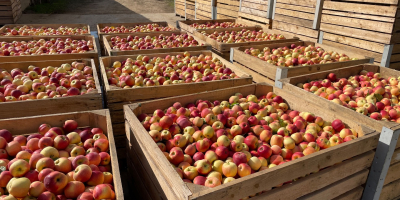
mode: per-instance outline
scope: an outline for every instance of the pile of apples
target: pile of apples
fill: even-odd
[[[357,60],[357,58],[350,58],[346,55],[337,53],[338,52],[326,51],[320,47],[316,47],[311,45],[307,46],[297,46],[293,44],[289,47],[284,47],[273,49],[266,47],[262,50],[253,48],[245,49],[245,53],[261,59],[271,64],[278,66],[284,67],[305,66],[319,64],[323,64],[336,62],[340,62],[352,60]]]
[[[400,123],[400,107],[399,103],[400,93],[399,85],[400,77],[394,77],[382,78],[380,73],[369,72],[363,69],[358,75],[347,78],[337,78],[336,74],[332,73],[328,74],[327,79],[312,81],[310,83],[298,84],[297,86],[302,88],[319,96],[327,99],[338,104],[354,110],[357,112],[370,117],[376,120],[392,121],[395,122]]]
[[[203,24],[195,23],[194,23],[189,26],[198,29],[207,29],[224,28],[228,28],[241,27],[245,27],[247,26],[243,24],[239,24],[234,22],[214,22],[216,23],[211,22],[207,22]]]
[[[14,68],[10,72],[0,68],[0,102],[4,102],[24,100],[43,99],[87,94],[96,89],[95,81],[93,75],[93,69],[89,66],[85,66],[85,64],[81,62],[76,61],[71,63],[65,63],[58,67],[49,66],[44,68],[41,68],[30,65],[27,72],[25,72],[18,68]]]
[[[155,57],[144,56],[140,55],[136,57],[136,60],[129,58],[121,62],[115,61],[112,66],[105,68],[109,85],[124,88],[133,88],[147,86],[152,86],[176,84],[198,82],[239,78],[231,69],[227,67],[217,58],[207,55],[201,54],[197,56],[191,56],[189,52],[185,52],[177,56]]]
[[[140,25],[136,25],[133,27],[125,27],[124,25],[118,26],[114,26],[108,27],[110,26],[106,26],[102,29],[102,32],[107,33],[126,33],[145,32],[152,32],[169,31],[173,31],[177,30],[176,28],[172,27],[165,27],[158,25],[160,24],[152,23],[154,24]]]
[[[36,199],[40,200],[67,199],[97,200],[104,199],[115,199],[114,189],[112,185],[113,181],[113,176],[111,172],[109,149],[109,142],[106,136],[100,128],[92,128],[90,127],[78,128],[78,123],[74,120],[66,120],[63,127],[52,127],[48,124],[43,124],[38,128],[38,132],[27,136],[20,135],[14,136],[8,130],[4,129],[0,130],[0,189],[1,199]]]
[[[209,34],[204,31],[200,32],[204,35],[219,42],[228,43],[236,43],[251,42],[264,41],[275,40],[279,40],[286,39],[283,35],[279,34],[280,35],[266,33],[261,30],[257,31],[253,30],[243,29],[240,31],[216,31],[213,33]]]
[[[5,28],[5,32],[1,33],[0,34],[0,35],[5,36],[40,36],[61,35],[77,35],[90,34],[87,26],[79,27],[75,27],[61,26],[57,28],[52,28],[43,26],[41,27],[35,27],[27,25],[23,25],[25,26],[18,26],[11,28]]]
[[[52,38],[48,39],[44,39],[25,41],[0,42],[0,56],[15,56],[38,55],[64,54],[76,53],[83,53],[94,50],[93,42],[84,40],[74,40],[70,38],[64,38],[66,39],[58,38]]]
[[[316,152],[357,138],[358,134],[353,130],[346,127],[340,119],[329,122],[309,112],[301,112],[290,110],[284,99],[272,92],[260,97],[249,95],[245,97],[238,92],[227,101],[209,101],[198,100],[194,103],[182,105],[178,101],[164,111],[159,109],[152,114],[139,114],[138,118],[151,137],[185,182],[213,187],[233,181],[238,178],[271,168]]]
[[[135,36],[128,35],[125,39],[118,36],[111,37],[109,43],[112,50],[118,50],[125,51],[129,50],[150,49],[172,48],[181,47],[201,46],[205,44],[200,45],[199,42],[194,39],[194,37],[187,34],[180,34],[178,35],[173,33],[169,36],[162,34],[153,37],[148,35],[143,37]]]

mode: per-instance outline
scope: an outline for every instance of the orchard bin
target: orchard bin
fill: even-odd
[[[93,59],[74,59],[70,60],[66,59],[66,60],[35,61],[29,61],[6,63],[0,62],[0,68],[11,72],[12,69],[18,68],[27,74],[29,65],[41,68],[45,68],[49,66],[59,67],[63,64],[67,63],[71,64],[72,62],[77,61],[84,63],[85,66],[90,66],[93,71],[93,76],[96,88],[95,90],[82,95],[71,96],[55,98],[38,99],[6,102],[0,102],[0,119],[2,119],[31,116],[60,113],[81,111],[102,109],[102,94],[100,86],[100,81],[97,74],[98,74]]]
[[[252,83],[252,78],[243,72],[231,63],[210,51],[188,51],[191,56],[197,56],[203,54],[206,56],[211,56],[220,60],[222,64],[231,69],[240,78],[209,81],[177,84],[153,86],[149,87],[141,87],[125,89],[110,84],[108,81],[106,68],[112,67],[114,62],[118,61],[122,62],[130,58],[134,60],[139,56],[137,55],[127,55],[121,56],[101,57],[100,60],[101,72],[103,79],[105,99],[107,107],[110,109],[112,124],[117,143],[118,152],[120,152],[119,157],[125,156],[125,133],[124,118],[123,105],[148,100],[182,95],[190,93],[195,93],[209,91],[236,86],[246,85]],[[147,56],[151,58],[160,57],[164,58],[169,55],[171,56],[184,55],[180,52],[174,52],[170,53],[148,54],[142,54],[143,56]]]
[[[9,131],[14,135],[21,135],[28,136],[33,133],[37,133],[39,126],[45,123],[53,127],[63,127],[65,120],[75,120],[78,124],[78,128],[83,128],[87,127],[96,128],[101,128],[104,134],[106,135],[109,142],[109,152],[111,159],[110,166],[111,164],[111,172],[113,176],[113,184],[115,195],[115,199],[119,200],[123,200],[124,198],[118,162],[112,128],[110,118],[109,111],[104,109],[105,110],[97,110],[65,113],[46,115],[34,116],[0,120],[0,127]]]
[[[97,45],[93,36],[87,35],[80,35],[62,36],[57,35],[53,36],[30,36],[8,37],[0,37],[0,42],[26,41],[27,42],[33,40],[38,40],[43,39],[47,41],[53,38],[55,39],[60,38],[64,40],[70,38],[73,40],[81,40],[90,41],[93,46],[93,50],[82,53],[57,54],[36,55],[16,56],[0,56],[0,63],[7,62],[35,61],[54,60],[77,59],[93,59],[97,67],[98,65],[98,54]]]
[[[400,196],[400,191],[398,190],[400,182],[400,142],[398,139],[400,132],[400,124],[390,121],[380,121],[364,115],[353,110],[306,91],[296,85],[303,83],[307,83],[311,81],[326,79],[329,73],[334,73],[338,79],[343,78],[348,78],[351,76],[359,75],[362,70],[364,70],[368,72],[379,73],[382,78],[396,77],[400,77],[400,72],[395,70],[370,64],[362,64],[343,68],[293,77],[279,80],[278,84],[286,91],[299,96],[306,95],[307,97],[307,101],[318,104],[322,108],[343,115],[347,116],[355,122],[369,127],[381,133],[372,168],[364,192],[364,196],[367,200],[374,197],[378,198],[380,194],[380,199],[393,199]]]
[[[0,37],[10,37],[8,36],[1,35],[7,32],[7,29],[13,29],[19,27],[27,26],[37,28],[43,28],[41,27],[57,29],[62,26],[64,27],[73,28],[80,28],[87,27],[87,29],[86,33],[80,34],[74,34],[77,35],[90,35],[90,26],[87,24],[7,24],[0,28]],[[19,35],[14,35],[11,37],[25,37],[27,36]],[[62,36],[69,36],[67,35],[59,35]],[[54,36],[58,35],[56,34],[52,35]]]
[[[152,24],[156,24],[163,28],[169,28],[173,29],[170,31],[177,31],[177,28],[176,28],[170,24],[164,21],[160,21],[162,22],[150,22],[130,23],[101,23],[97,24],[97,32],[101,49],[102,53],[102,55],[106,55],[105,52],[103,52],[105,49],[103,41],[103,36],[106,35],[112,35],[117,34],[115,35],[126,34],[130,35],[129,31],[128,33],[115,33],[105,32],[102,30],[106,27],[119,27],[123,26],[128,29],[130,28],[134,28],[134,27]],[[171,32],[169,31],[152,31],[148,32],[144,31],[147,33],[153,32],[162,33]],[[134,33],[136,32],[131,32]]]
[[[232,48],[231,52],[230,61],[234,63],[238,67],[247,73],[253,76],[254,82],[266,82],[273,85],[275,81],[284,78],[296,76],[339,68],[353,65],[366,63],[373,62],[373,59],[371,59],[362,55],[351,52],[333,47],[333,46],[322,44],[306,41],[296,41],[294,42],[285,42],[272,44],[254,45],[249,45],[238,47]],[[268,48],[272,50],[278,48],[290,48],[293,44],[296,46],[309,46],[320,47],[327,51],[332,51],[345,54],[351,58],[356,58],[359,60],[352,60],[341,62],[337,62],[321,64],[310,65],[304,66],[298,65],[300,66],[287,67],[277,66],[259,58],[245,53],[245,50],[252,48],[258,49],[262,52],[264,48]]]
[[[356,199],[361,197],[362,191],[368,175],[379,139],[379,133],[365,126],[354,121],[353,117],[332,111],[322,106],[307,101],[303,98],[312,94],[301,97],[264,83],[241,86],[206,92],[137,103],[124,105],[127,143],[128,149],[127,154],[128,158],[128,171],[136,170],[147,190],[141,191],[154,199],[241,199],[259,193],[254,199],[295,199],[300,198],[307,199],[344,198]],[[143,126],[136,116],[146,113],[152,113],[157,109],[166,109],[176,102],[186,105],[200,99],[212,101],[217,100],[221,101],[227,100],[236,93],[241,93],[244,97],[251,94],[258,96],[267,95],[268,92],[273,92],[277,95],[281,96],[288,105],[289,109],[310,112],[328,121],[332,121],[340,118],[346,126],[354,130],[359,134],[359,138],[343,143],[279,165],[272,168],[266,169],[212,188],[185,182],[181,178]],[[297,180],[279,187],[274,186],[296,179]]]
[[[289,34],[281,34],[281,31],[277,30],[273,30],[267,29],[257,25],[258,26],[248,27],[242,27],[222,29],[213,29],[203,30],[200,32],[194,31],[194,35],[212,46],[214,52],[215,52],[219,55],[228,60],[230,59],[230,56],[231,48],[238,47],[253,45],[258,45],[271,44],[287,42],[295,42],[299,40],[299,38],[290,36],[287,35]],[[291,37],[289,38],[273,40],[261,41],[245,42],[231,43],[219,42],[203,34],[211,34],[215,32],[234,31],[240,31],[244,29],[246,30],[257,31],[264,31],[265,33],[272,34],[280,34],[286,37]]]
[[[148,36],[154,37],[159,35],[170,36],[173,34],[177,35],[181,34],[185,34],[187,32],[175,31],[170,31],[172,32],[157,33],[159,32],[141,33],[124,34],[104,35],[103,37],[103,41],[107,56],[111,56],[130,55],[137,54],[135,55],[142,54],[164,53],[171,52],[175,52],[196,51],[209,50],[211,49],[210,45],[201,40],[195,36],[192,35],[194,38],[199,44],[199,46],[195,46],[167,48],[147,49],[129,50],[124,50],[126,51],[112,49],[111,44],[110,46],[111,41],[110,41],[112,37],[116,37],[117,36],[123,38],[123,37],[132,36],[134,37],[137,36],[142,38]]]
[[[177,21],[177,27],[178,27],[183,31],[185,31],[191,33],[204,31],[210,29],[204,29],[193,27],[193,24],[199,24],[197,25],[208,24],[222,23],[225,22],[234,23],[242,26],[239,27],[243,28],[252,27],[255,25],[251,25],[246,22],[246,21],[239,19],[218,19],[214,20],[195,20]],[[225,28],[216,28],[213,30],[223,30],[229,28],[234,28],[232,27],[227,27]]]

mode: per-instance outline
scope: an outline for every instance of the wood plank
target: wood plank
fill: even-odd
[[[217,3],[222,3],[235,6],[240,6],[240,1],[230,0],[218,0]]]
[[[238,12],[236,11],[226,9],[222,8],[218,8],[220,9],[217,9],[217,13],[218,13],[229,16],[236,17],[238,16]]]
[[[243,1],[241,6],[242,8],[245,7],[253,9],[255,9],[259,10],[264,11],[268,10],[268,5],[266,4],[260,4],[251,2],[247,2]],[[266,2],[268,2],[267,0]]]
[[[217,10],[221,8],[230,10],[238,12],[236,11],[239,11],[239,7],[238,6],[228,5],[220,3],[217,3]]]
[[[288,16],[297,18],[310,20],[314,20],[314,14],[307,13],[299,11],[285,10],[287,9],[276,8],[275,11],[276,14],[279,14]]]
[[[265,5],[268,5],[268,1],[270,0],[242,0],[242,3],[246,2],[247,3],[253,3]],[[217,0],[219,1],[221,0]]]
[[[258,72],[239,63],[234,61],[233,64],[237,66],[237,67],[241,67],[241,71],[242,70],[248,74],[250,74],[252,76],[254,84],[255,83],[267,83],[271,85],[274,85],[275,83],[275,81],[267,77],[266,76],[259,73]]]
[[[383,33],[376,32],[365,30],[347,27],[338,25],[334,25],[325,23],[321,23],[321,25],[320,29],[325,32],[352,37],[360,39],[378,42],[378,43],[389,44],[392,42],[392,35]]]
[[[399,162],[400,162],[400,148],[396,148],[394,152],[391,160],[391,164],[393,164]],[[400,144],[396,145],[399,146],[399,145]]]
[[[380,198],[378,199],[383,200],[396,199],[399,195],[400,197],[400,192],[399,187],[400,189],[400,180],[398,180],[396,181],[384,186],[381,192]]]
[[[376,52],[381,53],[384,51],[384,45],[382,44],[376,43],[358,39],[333,34],[329,33],[324,33],[324,39],[325,39],[339,43],[344,44],[369,50]]]
[[[313,200],[317,200],[324,199],[328,197],[330,198],[334,198],[339,196],[344,193],[350,191],[355,188],[362,185],[366,182],[368,175],[369,171],[368,169],[364,169],[364,170],[350,177],[343,180],[341,180],[323,189],[311,194],[305,196],[299,199],[303,200],[308,199]]]
[[[240,17],[254,20],[260,22],[267,23],[265,24],[270,24],[270,19],[264,18],[266,17],[261,17],[257,16],[242,12],[239,12],[238,15]]]
[[[299,25],[300,26],[312,28],[313,24],[313,21],[311,20],[301,19],[301,18],[285,16],[286,15],[275,14],[274,20],[279,21],[285,22],[289,22],[293,24]]]
[[[355,13],[344,12],[329,10],[324,10],[322,11],[323,15],[330,15],[341,16],[351,18],[355,18],[371,20],[377,21],[388,22],[394,23],[395,22],[395,18],[378,16],[361,14]]]
[[[267,15],[267,11],[262,11],[255,9],[248,8],[244,7],[241,7],[240,13],[241,12],[253,15],[260,17],[266,17]]]
[[[389,4],[396,5],[398,4],[398,0],[342,0],[340,1],[349,2],[355,2],[370,3],[385,4]]]
[[[300,27],[302,26],[286,23],[288,22],[283,22],[277,21],[275,20],[272,25],[273,29],[277,29],[294,33],[296,33],[310,37],[315,38],[319,37],[318,36],[318,31],[310,28]]]
[[[397,8],[398,7],[392,6],[384,6],[376,5],[362,4],[354,3],[342,2],[330,1],[326,1],[325,3],[324,1],[323,9],[331,10],[335,10],[351,12],[358,13],[381,16],[394,17],[396,16]]]
[[[354,47],[343,44],[338,43],[324,39],[323,42],[323,44],[328,44],[326,45],[337,47],[335,48],[346,49],[347,51],[351,51],[367,57],[374,58],[376,62],[380,62],[382,58],[382,53],[378,53],[370,51],[367,50]]]
[[[363,191],[364,191],[364,187],[360,186],[353,189],[352,190],[345,193],[333,199],[334,200],[348,200],[361,199]]]
[[[400,180],[400,163],[396,163],[391,165],[390,166],[387,173],[384,183],[384,185],[386,185],[397,180]]]
[[[305,12],[310,13],[315,13],[315,8],[311,7],[306,7],[301,5],[297,5],[287,4],[277,2],[277,3],[274,5],[278,8],[290,10]]]
[[[371,166],[374,156],[374,152],[371,151],[366,153],[350,159],[341,163],[307,176],[291,183],[264,193],[255,197],[254,200],[269,199],[297,199],[304,195],[318,193],[320,189],[325,190],[325,187],[331,187],[336,182],[344,182],[342,179],[349,177]],[[323,182],[319,181],[321,180],[326,180]],[[330,199],[334,196],[329,196]],[[335,176],[331,175],[335,174]]]
[[[317,43],[317,41],[318,43],[317,38],[314,38],[298,34],[298,33],[289,32],[281,30],[278,31],[281,31],[284,36],[287,37],[287,36],[296,37],[300,39],[298,40],[304,41],[308,41]],[[277,29],[272,29],[275,30],[279,30]]]
[[[218,14],[217,12],[217,19],[237,19],[235,17],[231,16],[224,15],[222,14]]]
[[[339,16],[327,15],[322,15],[321,19],[321,23],[326,23],[339,25],[362,29],[386,33],[390,33],[389,34],[393,32],[393,23],[390,23],[378,21],[374,21],[362,19],[351,18]]]
[[[310,7],[314,7],[315,9],[317,2],[317,0],[278,0],[275,2],[280,3],[290,4],[303,6]]]

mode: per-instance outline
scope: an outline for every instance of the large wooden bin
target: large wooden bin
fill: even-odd
[[[192,56],[201,54],[210,55],[219,59],[223,64],[232,69],[233,72],[237,74],[240,78],[236,79],[221,80],[195,83],[187,83],[172,85],[164,85],[149,87],[144,87],[128,89],[123,89],[119,87],[112,86],[108,83],[105,66],[111,66],[116,61],[122,61],[132,57],[134,59],[138,56],[127,56],[129,55],[122,56],[102,57],[100,58],[101,72],[104,78],[104,82],[105,99],[107,106],[110,110],[114,133],[118,143],[117,148],[125,149],[125,135],[124,120],[123,105],[136,102],[175,96],[193,93],[216,90],[236,86],[246,85],[252,83],[252,78],[239,69],[228,61],[209,51],[188,51]],[[168,55],[182,55],[182,53],[174,52],[175,53],[152,54],[145,54],[150,57],[164,57]]]
[[[246,24],[245,21],[238,19],[218,19],[214,20],[191,20],[181,21],[177,21],[180,29],[183,31],[185,31],[191,33],[204,31],[209,29],[199,29],[192,27],[190,26],[195,23],[199,24],[214,23],[231,22],[239,24],[248,25],[246,26],[251,26],[253,25]],[[219,29],[222,30],[224,30],[224,28]],[[213,30],[215,30],[214,28]]]
[[[11,118],[31,116],[40,115],[60,113],[81,111],[101,109],[102,107],[102,94],[100,86],[100,80],[97,74],[97,70],[95,67],[93,59],[81,59],[85,64],[92,67],[96,86],[96,90],[89,93],[89,94],[66,97],[42,99],[8,102],[0,102],[0,119],[4,119]],[[19,68],[23,71],[28,71],[29,64],[41,68],[49,66],[60,66],[65,63],[71,63],[78,60],[73,60],[40,61],[5,63],[0,63],[0,68],[9,71],[15,68]]]
[[[240,68],[247,73],[252,75],[255,82],[266,82],[273,85],[277,78],[278,79],[296,76],[339,68],[353,65],[367,63],[371,62],[371,59],[361,55],[351,52],[333,47],[328,45],[322,44],[318,44],[313,42],[305,41],[298,41],[296,42],[288,42],[272,44],[258,45],[250,45],[234,48],[232,49],[231,56],[231,61]],[[269,47],[271,50],[275,48],[284,47],[290,47],[291,44],[306,46],[310,45],[317,46],[321,47],[327,51],[335,51],[339,53],[344,53],[351,58],[358,58],[358,60],[353,60],[342,62],[330,63],[324,64],[320,64],[305,66],[295,66],[291,68],[287,67],[279,67],[251,55],[244,53],[245,49],[256,48],[261,50],[266,47]]]
[[[151,36],[151,37],[160,35],[161,34],[168,36],[168,35],[177,34],[183,34],[186,32],[175,31],[171,32],[166,32],[160,33],[156,32],[146,33],[140,33],[124,34],[104,35],[103,37],[103,41],[106,52],[107,55],[112,56],[143,54],[162,53],[173,52],[196,51],[208,50],[212,48],[207,44],[203,41],[195,36],[193,36],[195,40],[197,40],[199,44],[204,44],[200,46],[186,47],[167,48],[153,49],[144,49],[123,51],[117,50],[113,50],[109,44],[109,40],[113,37],[118,36],[123,37],[127,37],[128,35],[135,36],[143,37],[147,36]]]
[[[127,152],[130,161],[146,184],[147,193],[154,199],[241,199],[266,190],[270,190],[255,197],[254,199],[321,199],[346,198],[357,199],[361,198],[362,191],[374,156],[374,150],[378,145],[379,133],[357,123],[349,116],[333,112],[318,105],[309,102],[284,90],[261,83],[218,90],[214,91],[143,102],[124,106],[126,125],[126,135],[129,148]],[[151,113],[157,109],[166,109],[174,103],[179,102],[183,105],[194,102],[199,99],[206,100],[226,100],[232,95],[239,92],[246,96],[253,93],[257,96],[265,95],[272,91],[285,99],[291,109],[310,112],[326,120],[331,121],[338,118],[360,134],[359,138],[309,155],[266,170],[261,171],[219,186],[211,188],[184,182],[180,177],[156,144],[149,135],[136,116],[145,113]],[[293,182],[271,190],[275,186],[288,181],[296,179],[302,176],[306,176]],[[317,172],[308,176],[311,172]]]
[[[91,41],[93,44],[93,51],[90,51],[83,53],[57,54],[45,55],[38,55],[16,56],[0,56],[0,63],[6,62],[10,62],[33,61],[55,60],[78,59],[82,59],[86,58],[90,59],[94,59],[95,64],[98,65],[98,51],[96,42],[94,36],[84,35],[61,36],[29,36],[7,37],[1,37],[0,42],[25,41],[44,39],[47,40],[53,38],[64,38],[62,39],[70,38],[73,40],[77,39],[78,40],[82,40]]]
[[[119,166],[117,157],[116,150],[110,118],[109,111],[107,110],[95,110],[91,111],[74,112],[57,114],[35,116],[19,118],[7,119],[0,120],[0,128],[9,130],[13,135],[25,135],[29,133],[36,133],[40,125],[44,123],[50,124],[52,126],[62,127],[65,121],[72,119],[78,122],[79,127],[84,127],[88,126],[101,128],[106,135],[109,141],[109,153],[111,157],[111,161],[110,163],[112,170],[114,191],[115,191],[116,200],[123,200],[124,196],[121,181]]]
[[[351,76],[358,75],[360,71],[364,70],[376,73],[380,73],[383,78],[394,77],[400,77],[400,72],[398,71],[370,64],[364,64],[360,65],[310,74],[290,78],[282,79],[281,80],[284,90],[297,95],[306,95],[308,101],[318,104],[321,108],[345,115],[352,119],[355,123],[363,124],[377,131],[383,131],[383,126],[394,131],[400,129],[400,124],[388,121],[378,121],[363,115],[343,106],[333,103],[328,100],[306,91],[296,86],[298,84],[320,79],[325,79],[329,73],[335,73],[338,78],[347,78]],[[397,138],[393,138],[398,141],[396,143],[394,152],[390,162],[390,166],[386,176],[381,194],[381,199],[393,199],[400,196],[400,191],[393,188],[398,188],[400,183],[400,142]]]
[[[20,27],[26,25],[30,27],[40,28],[41,27],[45,27],[52,28],[56,29],[62,26],[67,27],[74,28],[78,28],[86,26],[88,31],[88,33],[84,34],[78,34],[81,35],[90,35],[90,26],[87,24],[7,24],[0,28],[0,34],[6,32],[6,28],[8,28],[12,29],[19,26]],[[22,36],[20,35],[16,35],[12,37],[20,37]],[[26,37],[27,36],[23,36],[21,37]],[[69,35],[65,35],[63,36],[67,36]],[[9,36],[4,36],[7,37]]]
[[[203,30],[200,32],[194,32],[195,37],[196,36],[207,43],[211,45],[214,51],[221,56],[226,59],[230,59],[230,54],[231,48],[246,46],[251,45],[257,45],[270,44],[288,42],[295,42],[299,40],[299,38],[293,37],[293,38],[288,36],[284,34],[283,35],[289,38],[279,40],[257,41],[253,42],[231,43],[227,43],[219,42],[202,34],[203,33],[210,34],[216,31],[220,32],[225,31],[239,31],[243,29],[259,31],[260,30],[262,30],[267,33],[272,34],[281,34],[281,31],[274,31],[267,29],[263,28],[260,26],[256,26],[254,27],[239,27],[235,28],[219,29],[213,29]]]

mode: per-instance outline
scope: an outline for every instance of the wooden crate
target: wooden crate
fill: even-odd
[[[25,101],[3,102],[0,103],[0,119],[23,117],[38,115],[52,114],[59,113],[80,111],[102,109],[102,94],[100,84],[100,80],[97,74],[97,70],[95,67],[93,59],[81,59],[85,64],[91,66],[93,70],[93,76],[95,80],[96,90],[88,94],[66,97],[44,99],[40,99]],[[19,68],[23,71],[28,71],[28,66],[31,65],[41,68],[49,66],[60,66],[65,63],[71,63],[77,59],[72,60],[41,61],[14,62],[12,63],[0,63],[0,68],[9,71],[15,68]]]
[[[366,63],[370,62],[370,58],[355,53],[342,50],[328,45],[318,44],[313,42],[305,41],[299,41],[295,42],[291,42],[270,44],[260,45],[251,45],[233,48],[231,58],[234,64],[241,68],[242,70],[251,75],[252,75],[255,82],[266,82],[270,84],[274,85],[276,80],[282,78],[291,77],[323,71],[354,65]],[[327,51],[334,51],[340,53],[344,53],[351,58],[359,58],[359,60],[353,60],[342,62],[331,63],[325,64],[321,64],[306,66],[298,66],[290,68],[286,67],[280,67],[276,66],[258,58],[248,54],[244,53],[245,49],[256,48],[261,50],[268,46],[271,49],[282,47],[290,47],[291,44],[306,46],[311,45],[315,46],[319,46]]]
[[[274,33],[280,33],[280,31],[273,31],[268,29],[264,29],[259,26],[255,26],[257,27],[245,27],[229,28],[220,30],[218,29],[212,29],[204,30],[201,32],[195,32],[194,35],[212,46],[214,52],[218,54],[224,58],[229,60],[230,58],[230,54],[231,48],[244,46],[253,45],[272,44],[276,43],[289,42],[293,42],[298,41],[298,38],[292,37],[294,38],[289,38],[281,40],[259,41],[255,42],[233,43],[225,43],[219,42],[204,35],[202,34],[205,33],[209,34],[218,31],[239,31],[243,29],[253,30],[260,31],[258,30],[263,30],[264,32],[273,34]]]
[[[185,47],[167,48],[156,49],[136,50],[122,51],[112,50],[111,45],[110,47],[109,40],[113,37],[118,36],[123,37],[127,37],[128,35],[135,36],[143,37],[147,36],[151,36],[151,37],[160,35],[161,34],[168,36],[168,35],[177,34],[183,34],[187,32],[175,31],[171,31],[173,32],[156,33],[158,32],[145,33],[141,33],[121,34],[107,35],[103,36],[103,41],[106,52],[107,55],[112,56],[126,55],[139,54],[163,53],[170,52],[176,52],[193,51],[197,51],[206,50],[211,48],[211,46],[207,44],[206,43],[195,36],[193,36],[198,42],[200,44],[205,44],[202,46]]]
[[[112,35],[116,34],[117,35],[122,33],[105,33],[101,30],[107,26],[109,27],[113,26],[116,26],[121,27],[119,26],[131,27],[135,27],[141,25],[153,24],[157,24],[161,27],[170,27],[175,29],[176,32],[176,27],[170,24],[165,21],[161,21],[163,22],[149,22],[131,23],[101,23],[97,24],[97,32],[99,39],[101,45],[102,43],[104,34],[105,35]],[[159,31],[161,32],[156,32],[159,33],[165,33],[165,31]],[[125,33],[128,34],[130,33]]]
[[[354,111],[343,106],[336,104],[316,95],[312,94],[296,86],[299,83],[303,83],[319,79],[325,79],[329,73],[335,73],[338,78],[347,78],[350,76],[358,75],[361,70],[365,70],[377,73],[380,73],[383,78],[394,77],[400,76],[400,72],[398,71],[370,64],[364,64],[360,65],[354,66],[339,69],[321,72],[279,80],[283,83],[283,89],[294,94],[301,95],[308,95],[307,100],[315,103],[328,110],[335,112],[340,112],[353,119],[354,122],[362,124],[369,127],[374,130],[379,131],[383,131],[383,127],[393,130],[397,130],[400,129],[400,124],[388,121],[377,121]],[[399,187],[400,179],[400,142],[396,137],[395,149],[390,162],[390,166],[385,179],[380,199],[393,199],[398,196],[400,196],[400,191],[397,189],[393,189]]]
[[[109,85],[107,78],[104,79],[105,100],[109,109],[110,109],[112,122],[115,136],[120,140],[122,144],[118,146],[125,146],[124,140],[125,140],[124,116],[123,111],[123,105],[131,103],[153,99],[158,99],[168,97],[200,92],[209,91],[236,86],[244,85],[252,83],[252,78],[241,71],[230,62],[209,51],[189,51],[191,55],[201,55],[199,54],[211,55],[218,58],[222,63],[230,68],[241,78],[235,79],[193,83],[189,83],[173,85],[135,88],[129,89],[124,89],[117,87],[113,87]],[[116,61],[122,61],[128,58],[136,58],[136,56],[130,56],[126,55],[124,56],[102,57],[100,59],[101,72],[103,77],[107,77],[106,75],[105,66],[111,66]],[[145,54],[151,57],[164,57],[168,55],[180,55],[183,53],[174,52],[169,53],[155,54]]]
[[[83,39],[87,41],[91,41],[93,44],[94,50],[89,52],[81,53],[60,54],[44,55],[38,55],[16,56],[0,56],[0,63],[7,62],[15,62],[34,61],[55,60],[59,60],[82,59],[93,59],[97,67],[99,63],[98,60],[98,51],[96,42],[94,36],[84,35],[75,35],[73,36],[29,36],[21,37],[23,36],[17,37],[4,37],[0,38],[0,42],[24,41],[44,39],[47,40],[53,38],[61,38],[63,39],[70,38],[73,40],[77,39],[78,41]]]
[[[84,127],[88,126],[101,128],[106,135],[109,141],[109,153],[111,157],[111,165],[113,177],[113,185],[116,197],[117,200],[123,200],[124,198],[120,175],[118,159],[116,153],[116,149],[113,135],[113,131],[111,126],[110,115],[108,110],[94,110],[92,111],[86,111],[65,113],[48,115],[35,116],[19,118],[10,119],[6,119],[0,120],[0,128],[9,130],[13,135],[25,135],[28,133],[36,133],[40,125],[44,123],[50,124],[52,126],[62,127],[65,121],[71,119],[77,121],[79,126]]]
[[[271,27],[272,23],[272,12],[273,6],[271,6],[273,1],[274,0],[241,0],[240,4],[240,8],[238,13],[238,17],[244,20],[246,20],[255,24],[256,25],[265,25],[269,28]]]
[[[57,29],[58,28],[61,26],[74,28],[77,27],[82,27],[86,26],[88,30],[88,33],[86,34],[80,34],[83,35],[90,35],[90,26],[87,24],[7,24],[0,28],[0,34],[3,33],[5,33],[7,28],[13,29],[14,28],[19,26],[20,27],[26,25],[30,27],[40,28],[41,27],[45,27]],[[17,35],[15,36],[11,36],[14,37],[27,37],[25,36]],[[11,37],[9,36],[4,36],[7,37]],[[0,37],[4,37],[2,36],[0,35]]]
[[[368,54],[375,58],[375,61],[383,66],[390,67],[396,69],[400,69],[400,31],[399,20],[400,16],[398,12],[399,7],[397,0],[384,0],[354,1],[352,2],[340,0],[342,1],[325,1],[323,7],[321,19],[321,31],[323,32],[320,37],[324,43],[339,43],[352,48],[353,51],[357,51],[361,53]]]
[[[372,150],[377,147],[379,133],[357,123],[347,116],[324,109],[284,90],[264,84],[249,85],[202,93],[169,98],[132,104],[124,106],[127,129],[126,136],[129,143],[129,160],[136,162],[135,167],[142,167],[142,178],[149,185],[145,188],[158,199],[240,199],[265,190],[269,190],[277,185],[306,175],[312,172],[321,171],[278,188],[273,189],[255,197],[259,199],[293,199],[302,198],[329,199],[340,196],[352,196],[360,198],[359,187],[365,183],[374,154]],[[272,91],[285,99],[291,109],[311,112],[329,121],[339,118],[352,128],[361,134],[359,138],[301,158],[233,181],[214,188],[209,188],[184,182],[178,175],[144,128],[136,116],[143,113],[151,113],[156,109],[166,109],[175,102],[179,102],[185,105],[190,102],[194,102],[199,99],[208,100],[225,100],[235,93],[239,92],[246,96],[253,93],[257,96],[265,95]]]
[[[275,13],[273,22],[272,29],[276,29],[295,34],[301,39],[304,40],[316,42],[318,38],[319,30],[320,15],[320,11],[322,8],[323,0],[303,0],[299,1],[287,0],[276,0],[275,6]]]
[[[185,0],[175,0],[175,14],[178,16],[185,18]]]
[[[0,0],[0,25],[16,23],[21,16],[22,15],[21,2],[20,0]]]
[[[233,22],[237,23],[235,19],[218,19],[216,20],[194,20],[178,21],[178,24],[181,30],[192,34],[196,31],[201,32],[199,31],[208,30],[206,29],[197,29],[193,27],[189,26],[195,23],[202,24],[209,23],[207,22],[214,23],[219,22],[217,23],[226,22]]]
[[[239,0],[216,0],[217,4],[216,3],[217,13],[217,18],[215,19],[236,19],[238,16],[238,14],[240,2]]]
[[[212,18],[212,0],[196,0],[195,3],[195,7],[196,7],[195,11],[195,15],[196,19],[203,20],[211,20]]]
[[[196,18],[195,5],[196,7],[195,2],[195,0],[185,0],[185,19],[188,20],[195,20]]]

